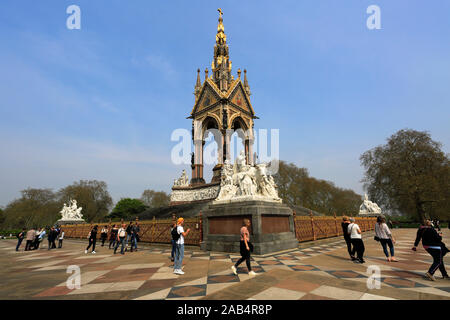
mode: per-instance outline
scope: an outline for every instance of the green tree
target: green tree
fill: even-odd
[[[72,199],[77,200],[77,204],[82,207],[81,213],[87,222],[98,222],[103,220],[108,214],[113,203],[110,195],[107,189],[107,185],[104,181],[90,180],[91,181],[81,180],[61,189],[58,193],[61,201],[68,203]]]
[[[144,204],[150,208],[155,208],[168,206],[170,202],[170,196],[164,192],[162,191],[156,191],[148,189],[149,190],[146,190],[142,193],[141,200]]]
[[[139,199],[123,198],[116,204],[110,215],[111,218],[119,218],[126,219],[133,218],[147,209],[146,205],[140,200]]]
[[[361,196],[357,194],[352,190],[348,189],[344,189],[337,187],[331,182],[310,177],[306,168],[300,168],[293,164],[280,161],[278,172],[274,175],[274,179],[278,187],[278,191],[279,195],[287,205],[294,207],[299,206],[329,215],[335,214],[356,214],[361,203]]]
[[[5,217],[4,211],[1,207],[0,209],[0,228],[2,227],[4,222],[6,218]]]
[[[449,217],[450,203],[450,165],[449,158],[441,149],[441,143],[432,140],[429,132],[422,132],[409,129],[399,131],[390,137],[385,145],[381,145],[368,151],[361,155],[360,160],[366,171],[363,181],[371,199],[386,209],[403,213],[422,221],[426,217],[445,219]]]
[[[56,195],[51,189],[37,189],[30,188],[21,191],[22,196],[8,204],[4,211],[4,217],[5,219],[3,225],[5,228],[38,227],[50,226],[54,224],[60,215],[59,213],[61,204]]]

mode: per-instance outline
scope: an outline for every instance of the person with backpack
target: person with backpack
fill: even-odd
[[[90,253],[94,254],[96,253],[95,250],[96,241],[97,237],[98,225],[95,225],[91,231],[90,232],[88,236],[89,243],[88,246],[85,251],[85,254],[87,254],[90,247],[92,246],[92,252]]]
[[[18,240],[18,242],[16,247],[16,251],[19,251],[19,247],[20,247],[22,242],[25,237],[25,230],[27,229],[23,228],[22,227],[22,231],[17,234],[16,236]]]
[[[364,244],[362,240],[361,231],[358,225],[358,224],[355,223],[355,219],[351,216],[350,221],[351,222],[348,226],[348,233],[350,236],[353,247],[356,252],[357,256],[357,260],[354,261],[360,263],[365,263],[365,259],[364,261],[363,256],[365,249]]]
[[[352,248],[352,245],[350,236],[348,232],[348,226],[350,223],[350,222],[347,216],[343,216],[343,221],[341,225],[343,232],[344,239],[347,245],[347,249],[350,257],[352,261],[356,260],[355,254],[355,250],[356,249]]]
[[[114,249],[116,242],[117,238],[117,234],[119,229],[118,226],[117,228],[115,223],[112,227],[110,235],[109,248],[109,249],[113,248]]]
[[[176,242],[178,238],[177,229],[177,223],[175,222],[173,222],[171,230],[171,240],[172,246],[171,257],[171,261],[174,262],[176,249]]]
[[[250,235],[249,230],[251,223],[248,218],[243,219],[243,224],[240,230],[240,251],[241,257],[231,268],[234,274],[237,275],[237,267],[244,261],[246,261],[249,276],[255,276],[256,274],[251,268],[250,259],[251,259],[250,255],[253,250],[253,246],[250,241]]]
[[[445,268],[444,262],[443,258],[449,251],[445,245],[442,241],[442,233],[440,234],[433,228],[431,220],[425,220],[419,228],[416,235],[416,239],[413,246],[412,250],[416,251],[418,245],[420,241],[422,241],[422,245],[425,250],[432,256],[433,262],[425,276],[432,281],[436,281],[434,274],[438,268],[442,275],[443,279],[450,279]]]
[[[108,226],[105,225],[102,229],[101,232],[101,236],[102,244],[101,246],[103,247],[105,242],[107,238],[108,230]]]
[[[117,249],[121,244],[121,252],[120,252],[123,256],[124,252],[124,241],[127,235],[126,230],[126,225],[124,224],[122,224],[122,226],[119,230],[118,228],[117,236],[117,240],[116,245],[114,249],[114,254],[116,254]]]
[[[185,233],[183,226],[184,222],[184,219],[180,217],[177,221],[176,243],[176,248],[174,264],[174,272],[172,273],[179,275],[183,275],[184,273],[182,270],[182,263],[184,256],[184,238],[189,234],[190,230],[191,229],[187,229]]]

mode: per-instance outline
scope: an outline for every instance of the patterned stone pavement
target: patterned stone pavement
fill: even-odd
[[[373,240],[373,233],[365,235],[366,263],[362,265],[349,261],[344,240],[340,238],[301,244],[299,249],[252,258],[252,268],[258,275],[250,278],[243,262],[236,277],[229,267],[241,256],[216,252],[204,252],[194,248],[187,249],[184,261],[185,275],[179,276],[172,273],[169,248],[164,246],[150,246],[136,252],[116,255],[106,247],[97,247],[97,254],[84,254],[85,242],[65,240],[64,249],[55,249],[48,251],[46,247],[37,251],[24,252],[22,247],[20,252],[14,252],[15,241],[7,240],[0,241],[0,299],[152,299],[181,300],[203,299],[298,300],[334,299],[355,300],[402,299],[450,299],[450,281],[442,279],[439,271],[435,274],[438,280],[433,283],[422,276],[431,263],[431,257],[419,246],[417,253],[411,250],[415,235],[415,229],[401,229],[393,231],[397,241],[395,248],[398,262],[386,262],[380,244]],[[81,289],[68,289],[66,283],[68,278],[67,267],[74,265],[81,268]],[[368,266],[376,266],[381,270],[380,289],[368,289]],[[450,243],[450,230],[444,230],[444,242]],[[450,262],[449,257],[445,257],[446,264]]]

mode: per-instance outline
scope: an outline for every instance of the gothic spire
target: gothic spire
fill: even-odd
[[[250,97],[251,94],[250,89],[247,78],[247,71],[248,70],[244,69],[244,88],[246,92]]]
[[[216,43],[214,47],[214,58],[212,62],[212,67],[213,79],[216,84],[221,91],[227,91],[231,80],[231,70],[232,64],[229,58],[229,51],[228,46],[226,42],[226,37],[224,29],[222,14],[223,15],[222,11],[219,7],[219,17],[216,38]]]
[[[194,93],[197,99],[199,93],[200,93],[201,88],[200,73],[200,69],[198,69],[197,72],[197,78],[196,82],[195,89]]]

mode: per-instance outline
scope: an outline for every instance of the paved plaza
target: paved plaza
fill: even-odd
[[[97,246],[96,254],[83,254],[87,243],[76,240],[65,240],[63,249],[47,250],[47,246],[37,251],[23,252],[24,243],[18,253],[14,251],[16,240],[0,240],[0,299],[143,299],[183,299],[298,300],[336,299],[353,300],[403,299],[450,299],[450,280],[443,280],[438,270],[435,275],[438,281],[433,282],[424,278],[423,274],[429,269],[432,259],[419,244],[417,252],[411,250],[416,234],[416,229],[394,229],[393,233],[397,240],[396,255],[399,262],[386,262],[380,244],[373,240],[373,232],[364,235],[366,249],[365,264],[357,264],[349,261],[344,240],[339,238],[300,244],[299,249],[263,256],[254,256],[252,260],[253,270],[259,275],[250,278],[243,262],[236,277],[230,268],[240,255],[201,251],[196,248],[186,248],[184,263],[185,274],[180,276],[172,273],[169,246],[148,246],[136,252],[116,255],[106,247]],[[81,268],[81,289],[67,289],[66,282],[69,276],[66,268],[72,264]],[[369,275],[366,268],[376,264],[381,270],[381,289],[368,289],[367,282]],[[450,243],[450,232],[447,228],[444,232],[444,242]],[[450,255],[444,261],[449,265]]]

